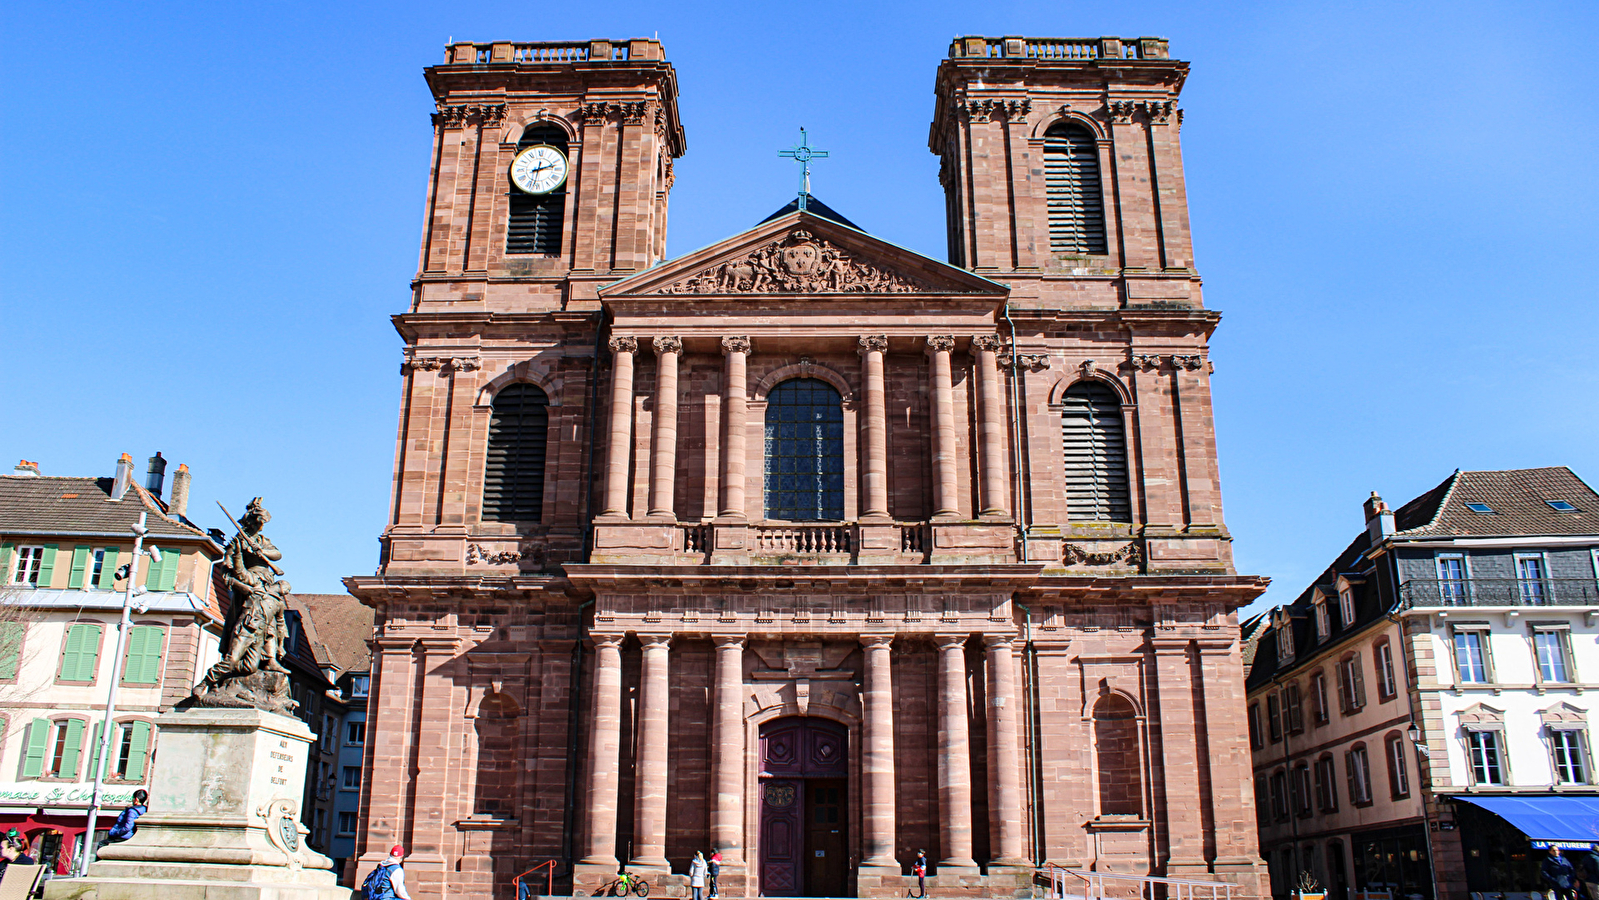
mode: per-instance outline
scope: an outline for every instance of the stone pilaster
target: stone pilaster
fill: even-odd
[[[642,671],[638,718],[639,726],[635,789],[634,833],[633,856],[629,864],[631,868],[667,871],[670,866],[665,856],[670,691],[669,686],[669,634],[638,635],[642,646]]]
[[[956,435],[951,366],[951,352],[954,344],[953,337],[948,335],[933,335],[926,338],[931,368],[933,417],[932,422],[935,516],[951,517],[958,516],[956,471]]]
[[[715,661],[711,758],[714,795],[712,807],[712,849],[722,853],[724,873],[743,866],[744,790],[744,761],[745,753],[743,659],[744,640],[741,636],[715,636]]]
[[[898,873],[900,868],[895,856],[895,802],[894,717],[891,668],[891,635],[863,635],[860,640],[864,650],[866,672],[863,687],[863,716],[862,779],[865,789],[861,873],[879,875]]]
[[[1029,866],[1024,856],[1023,833],[1024,829],[1017,711],[1016,668],[1012,637],[1007,635],[984,635],[987,657],[989,706],[987,720],[990,774],[990,817],[995,826],[990,843],[994,857],[990,864],[990,871],[996,866]]]
[[[976,354],[979,393],[980,433],[980,462],[982,469],[982,516],[1009,516],[1009,480],[1007,452],[1009,442],[1006,432],[1005,400],[1001,389],[998,368],[999,338],[994,335],[976,335],[971,342]]]
[[[619,864],[616,854],[616,837],[622,689],[620,648],[623,634],[591,634],[596,650],[588,772],[589,778],[586,802],[588,834],[587,850],[581,865],[598,867],[605,872],[614,871]]]
[[[938,635],[936,640],[940,658],[939,681],[939,758],[938,769],[940,838],[943,857],[937,863],[939,874],[975,874],[979,871],[973,858],[972,801],[966,682],[966,634]]]
[[[726,421],[726,436],[722,450],[721,517],[746,518],[746,504],[747,358],[752,349],[750,339],[744,336],[730,336],[721,339],[725,354],[726,374],[724,390],[724,401]]]
[[[633,444],[632,436],[634,381],[634,358],[637,351],[637,340],[632,337],[611,337],[609,344],[614,360],[610,413],[609,441],[607,446],[605,503],[602,515],[627,517],[629,457]]]
[[[888,518],[888,508],[886,435],[887,431],[884,374],[884,356],[887,346],[887,338],[883,335],[865,335],[858,339],[860,354],[862,358],[862,380],[865,388],[864,447],[863,469],[864,473],[865,503],[863,517]]]
[[[653,423],[652,470],[649,517],[675,519],[674,506],[674,493],[676,474],[677,415],[678,399],[678,363],[683,349],[680,338],[659,335],[652,342],[657,355],[657,379]]]

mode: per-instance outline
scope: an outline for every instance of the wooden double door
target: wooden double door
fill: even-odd
[[[760,778],[761,800],[760,859],[761,892],[767,896],[840,897],[847,892],[849,870],[848,827],[847,730],[837,722],[807,717],[791,717],[764,724],[760,736]]]

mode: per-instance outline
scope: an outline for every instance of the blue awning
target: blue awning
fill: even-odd
[[[1536,848],[1560,847],[1564,849],[1599,849],[1599,796],[1468,796],[1454,795],[1451,799],[1468,803],[1498,815],[1526,834]]]

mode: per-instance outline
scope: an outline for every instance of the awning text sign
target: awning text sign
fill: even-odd
[[[51,806],[81,804],[85,809],[89,805],[93,792],[93,782],[31,782],[0,782],[0,804],[15,805]],[[101,806],[114,806],[127,805],[132,802],[132,793],[142,785],[103,785],[101,791]]]

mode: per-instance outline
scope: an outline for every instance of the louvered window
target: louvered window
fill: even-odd
[[[1119,399],[1112,389],[1098,382],[1081,382],[1068,389],[1064,397],[1063,426],[1064,464],[1069,518],[1073,521],[1132,522],[1125,435]]]
[[[1090,254],[1108,253],[1097,144],[1091,132],[1080,124],[1064,123],[1050,128],[1045,137],[1045,168],[1051,251]]]
[[[518,383],[506,387],[497,394],[493,403],[486,459],[482,518],[486,521],[511,521],[536,522],[540,520],[543,499],[548,421],[548,398],[542,390],[532,384]]]
[[[838,390],[817,379],[795,379],[781,383],[769,392],[765,423],[765,449],[766,465],[765,512],[768,519],[795,521],[842,521],[844,476],[842,400]]]
[[[529,194],[510,184],[507,176],[510,195],[506,253],[551,256],[560,256],[565,203],[570,181],[555,190],[545,194]],[[568,143],[564,132],[557,128],[546,126],[527,130],[520,141],[517,152],[532,146],[543,144],[552,146],[567,156]]]

